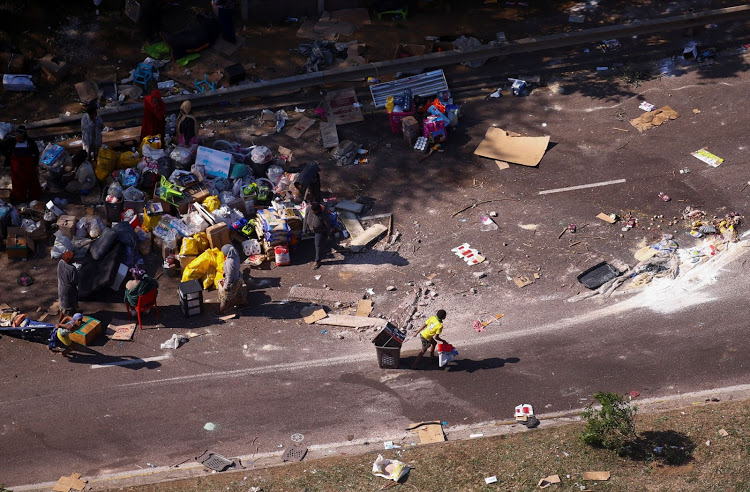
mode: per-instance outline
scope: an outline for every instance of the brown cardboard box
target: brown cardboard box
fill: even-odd
[[[410,145],[414,145],[419,135],[419,125],[417,120],[412,116],[406,116],[401,121],[404,138]]]
[[[206,229],[206,233],[208,237],[209,243],[211,248],[216,248],[221,249],[222,245],[230,244],[230,238],[229,231],[225,223],[220,223],[211,226]]]
[[[72,239],[75,233],[75,229],[77,220],[75,216],[63,215],[58,218],[57,225],[59,230],[66,236],[71,239]]]
[[[177,258],[178,259],[180,264],[180,268],[184,271],[185,268],[196,258],[197,258],[197,255],[178,255]]]
[[[7,232],[6,247],[8,258],[17,259],[26,258],[29,252],[27,234],[26,230],[22,227],[8,227]]]
[[[190,198],[192,202],[202,203],[210,194],[206,186],[199,182],[184,190],[185,195]]]
[[[88,316],[84,316],[82,326],[74,332],[70,334],[70,340],[81,345],[87,346],[93,343],[102,332],[102,326],[100,321]]]

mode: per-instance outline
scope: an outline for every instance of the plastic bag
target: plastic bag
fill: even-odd
[[[168,155],[166,151],[160,147],[153,147],[150,145],[143,145],[142,150],[142,155],[148,160],[154,161],[158,161],[159,159],[164,158]]]
[[[98,153],[96,166],[94,170],[96,178],[100,181],[105,181],[112,173],[116,169],[119,159],[119,153],[108,148],[101,148]]]
[[[93,188],[96,184],[96,180],[98,177],[95,172],[91,165],[88,161],[84,161],[78,168],[76,172],[76,180],[80,183],[81,189],[85,190],[89,190]],[[109,178],[109,174],[100,180],[104,181]]]
[[[201,203],[209,212],[213,212],[218,209],[222,205],[218,197],[219,196],[209,196]]]
[[[204,289],[208,289],[212,287],[218,288],[218,283],[223,277],[223,264],[225,259],[223,254],[218,248],[213,248],[205,251],[196,258],[190,262],[184,270],[181,281],[186,282],[192,280],[200,280]]]
[[[149,215],[145,206],[143,212],[143,217],[142,226],[145,231],[149,232],[153,230],[159,223],[161,219],[161,215]]]
[[[185,256],[198,256],[201,252],[199,248],[199,245],[196,239],[192,237],[187,237],[183,239],[180,250],[180,255]]]
[[[263,146],[255,146],[252,150],[250,155],[253,163],[258,164],[265,164],[273,159],[273,155],[271,151],[267,147]]]
[[[140,156],[137,152],[127,151],[120,154],[117,165],[117,169],[123,169],[136,167],[140,160]]]
[[[200,164],[193,164],[190,169],[192,173],[201,176],[202,180],[205,180],[207,177],[204,166]]]
[[[272,182],[274,186],[277,184],[284,174],[284,171],[282,167],[275,165],[270,166],[267,172],[268,179]]]
[[[188,167],[194,162],[197,148],[197,145],[194,145],[190,147],[179,146],[175,147],[169,155],[170,159],[183,169]]]
[[[159,135],[148,136],[143,138],[139,147],[139,152],[144,155],[143,147],[148,146],[153,150],[162,148],[162,144],[161,139]]]
[[[120,180],[123,186],[128,187],[137,186],[140,180],[140,172],[135,168],[128,168],[120,171]]]
[[[119,182],[115,181],[109,187],[107,193],[108,196],[111,196],[117,199],[117,201],[122,200],[123,196],[123,191],[122,187]]]
[[[131,201],[140,201],[145,200],[145,193],[138,189],[132,186],[130,186],[122,192],[122,196],[124,200]]]
[[[135,250],[137,247],[137,237],[133,229],[128,222],[119,222],[112,226],[112,230],[116,233],[117,240],[127,246]]]
[[[147,231],[143,228],[139,226],[134,229],[137,239],[139,252],[144,256],[148,255],[151,251],[152,245],[152,237],[151,233]]]
[[[372,473],[377,476],[398,482],[402,478],[411,470],[407,464],[397,460],[392,460],[384,458],[383,456],[379,454],[373,465]]]
[[[93,244],[90,249],[91,257],[95,260],[99,260],[108,254],[112,249],[114,247],[117,240],[117,233],[109,228],[105,228],[98,239]],[[126,226],[130,227],[126,223]]]

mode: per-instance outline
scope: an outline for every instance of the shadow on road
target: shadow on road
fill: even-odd
[[[516,357],[505,358],[493,357],[477,360],[463,358],[459,358],[449,363],[441,369],[438,364],[437,358],[433,361],[427,355],[414,370],[426,371],[438,370],[456,372],[461,371],[471,373],[480,370],[494,369],[503,367],[507,364],[517,363],[521,360]],[[409,356],[400,358],[400,369],[409,369],[416,359],[416,356]]]

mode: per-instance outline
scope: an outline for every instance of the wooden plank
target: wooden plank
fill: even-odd
[[[361,294],[323,289],[308,288],[299,286],[290,287],[289,296],[293,298],[304,299],[325,302],[341,302],[347,304],[357,304],[359,300],[363,298],[363,295]]]
[[[368,317],[372,311],[373,307],[372,305],[372,301],[368,299],[359,300],[357,310],[355,315],[357,316]]]
[[[387,231],[387,227],[381,224],[375,224],[364,231],[364,232],[353,239],[350,245],[350,249],[357,251],[365,247],[370,243],[374,241]]]
[[[339,214],[339,218],[342,222],[349,233],[351,238],[353,239],[366,232],[356,217],[352,212],[345,211],[341,211]]]
[[[358,316],[344,315],[330,315],[316,322],[316,324],[323,325],[341,326],[354,328],[371,327],[384,327],[387,322],[386,320],[379,318],[374,318]]]
[[[138,126],[102,133],[102,144],[112,147],[115,144],[121,144],[128,141],[138,141],[140,138],[141,126]],[[57,142],[57,144],[62,146],[65,150],[80,150],[82,147],[82,139],[77,138]]]

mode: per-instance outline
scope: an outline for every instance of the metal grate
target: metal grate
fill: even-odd
[[[223,471],[230,467],[234,466],[234,462],[221,455],[211,452],[207,451],[202,455],[196,458],[196,460],[208,468],[219,472]]]
[[[285,451],[282,457],[282,461],[286,462],[291,461],[302,461],[307,453],[307,448],[305,447],[292,446]]]
[[[392,81],[371,85],[370,90],[375,107],[384,107],[388,96],[391,95],[400,95],[405,89],[411,89],[413,96],[433,96],[444,91],[448,91],[448,87],[443,70],[437,70],[416,75]]]

